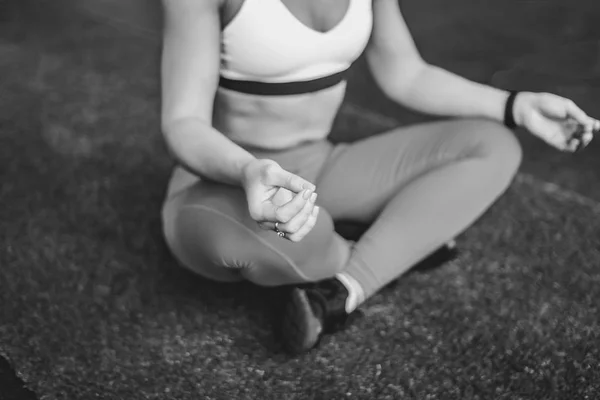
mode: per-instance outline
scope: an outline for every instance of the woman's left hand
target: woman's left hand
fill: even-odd
[[[520,92],[516,97],[513,110],[515,122],[557,149],[572,152],[584,147],[593,139],[593,132],[600,129],[600,121],[590,117],[571,100],[549,93]],[[577,140],[571,140],[579,124],[583,127],[583,132],[578,145]]]

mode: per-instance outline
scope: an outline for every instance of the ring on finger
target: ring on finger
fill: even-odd
[[[275,222],[274,230],[279,237],[284,238],[286,234],[286,233],[280,230],[279,227],[279,222]]]

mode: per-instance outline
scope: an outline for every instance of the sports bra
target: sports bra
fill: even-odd
[[[346,79],[345,72],[360,55],[366,46],[371,33],[373,21],[372,0],[349,0],[348,8],[342,20],[328,31],[321,32],[309,27],[302,22],[279,0],[244,0],[240,9],[230,22],[222,29],[221,48],[220,87],[246,93],[265,95],[281,95],[313,92],[333,86]]]

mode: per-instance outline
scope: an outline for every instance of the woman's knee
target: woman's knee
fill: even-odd
[[[231,272],[236,271],[239,275],[252,282],[264,286],[273,286],[319,280],[335,275],[345,264],[343,245],[335,235],[331,216],[322,208],[314,228],[299,242],[292,242],[281,238],[274,232],[261,229],[250,217],[245,205],[244,195],[232,190],[216,191],[211,189],[201,193],[189,193],[177,212],[176,219],[176,236],[182,257],[195,260],[206,260],[212,267]],[[197,265],[191,269],[205,268]]]
[[[503,177],[511,181],[520,167],[523,155],[521,144],[512,131],[501,124],[493,121],[474,121],[473,133],[477,138],[475,148],[473,154],[476,158],[481,158],[492,164],[494,176],[499,179]]]
[[[207,278],[220,281],[238,281],[242,279],[239,273],[239,266],[229,257],[228,250],[231,244],[231,237],[235,238],[235,231],[222,215],[214,210],[214,205],[218,204],[222,207],[222,211],[232,214],[240,214],[244,210],[237,210],[244,205],[239,198],[239,193],[235,193],[225,187],[222,191],[210,184],[204,183],[198,183],[173,198],[167,200],[163,209],[163,228],[166,241],[173,254],[181,265]]]
[[[334,233],[332,217],[322,209],[314,227],[300,242],[293,242],[280,238],[274,232],[265,232],[261,235],[254,238],[255,242],[253,246],[248,247],[245,256],[251,261],[251,265],[240,272],[247,279],[257,284],[265,286],[305,283],[330,278],[342,270],[349,256],[349,244]]]

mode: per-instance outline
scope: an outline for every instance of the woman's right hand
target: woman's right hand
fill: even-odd
[[[275,161],[267,159],[256,159],[247,164],[243,171],[243,187],[246,193],[250,216],[264,229],[274,230],[277,222],[279,230],[285,233],[285,238],[293,242],[300,242],[312,229],[316,223],[319,207],[315,205],[316,196],[315,185],[296,175],[285,170]]]

